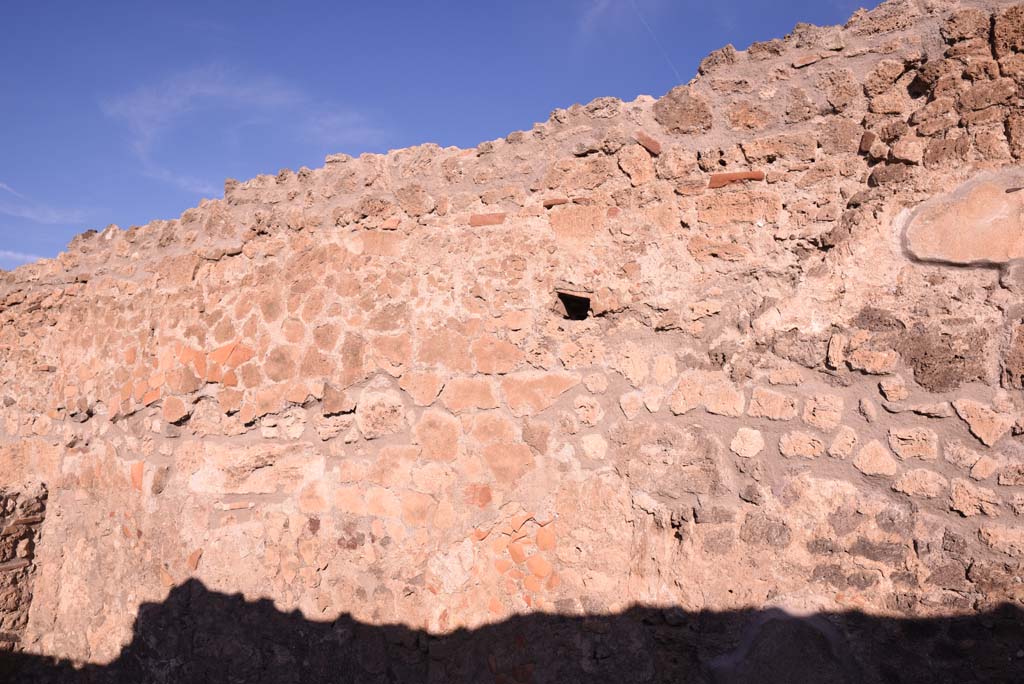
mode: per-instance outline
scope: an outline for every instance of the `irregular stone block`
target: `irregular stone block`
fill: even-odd
[[[922,205],[911,215],[904,232],[907,249],[913,257],[921,260],[963,265],[1001,264],[1024,257],[1024,232],[1019,228],[1024,222],[1024,192],[1016,192],[1015,188],[1024,187],[1024,174],[1013,169],[1002,172],[989,173],[966,183],[950,193],[936,197]]]
[[[748,415],[755,417],[761,417],[776,421],[788,421],[797,417],[797,400],[790,396],[764,388],[754,388],[748,410]]]
[[[360,431],[366,439],[373,439],[398,432],[405,427],[404,407],[400,396],[396,391],[377,392],[364,390],[360,395],[355,412],[356,423]]]
[[[889,451],[877,440],[873,440],[859,450],[852,463],[860,472],[870,476],[883,476],[890,477],[896,474],[898,467],[897,461],[893,459]]]
[[[764,449],[765,443],[762,435],[760,431],[750,428],[740,427],[730,444],[730,450],[743,458],[752,458],[758,454]]]
[[[900,459],[914,458],[922,460],[933,461],[938,459],[938,435],[933,431],[925,428],[911,427],[891,427],[888,433],[888,439],[890,447]]]
[[[686,371],[681,376],[678,384],[669,400],[669,409],[676,415],[680,415],[702,406],[711,414],[737,417],[742,415],[745,404],[744,394],[721,373],[697,371]]]
[[[562,394],[580,383],[580,377],[574,374],[555,372],[548,373],[534,372],[522,372],[502,376],[501,384],[505,397],[505,402],[514,415],[518,417],[536,414],[552,406]]]
[[[794,431],[781,436],[779,444],[780,453],[786,458],[800,457],[810,459],[817,458],[825,453],[825,445],[819,438],[806,432]]]
[[[1017,525],[993,524],[991,525],[984,525],[980,528],[979,535],[982,541],[994,550],[1014,558],[1024,558],[1024,527]]]
[[[925,469],[914,469],[903,474],[892,486],[893,490],[913,497],[933,499],[942,495],[950,488],[947,480],[936,472]]]
[[[1008,433],[1015,423],[1013,415],[998,413],[990,407],[970,399],[960,399],[953,402],[954,408],[959,416],[968,426],[971,433],[987,446],[992,446]]]
[[[993,25],[992,45],[995,56],[1000,59],[1013,53],[1024,51],[1024,6],[1017,4],[1002,10],[996,14]]]
[[[982,514],[989,516],[999,516],[1000,499],[993,491],[974,485],[967,481],[961,479],[953,481],[950,493],[950,509],[955,511],[966,517]]]
[[[682,85],[676,87],[654,104],[653,108],[654,118],[671,133],[684,134],[702,132],[711,128],[712,124],[711,110],[704,97],[694,92],[689,86]]]
[[[764,171],[738,171],[736,172],[716,173],[711,175],[708,184],[708,189],[716,189],[734,183],[742,181],[763,181],[765,177]]]

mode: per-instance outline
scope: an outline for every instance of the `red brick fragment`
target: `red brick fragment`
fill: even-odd
[[[144,461],[136,461],[131,464],[130,473],[131,484],[133,488],[140,492],[142,491],[144,470]]]
[[[241,408],[243,396],[242,392],[235,390],[224,390],[219,393],[218,397],[218,401],[222,411],[227,414],[236,412]]]
[[[235,368],[245,363],[253,358],[255,354],[254,350],[242,344],[237,344],[231,352],[225,364],[226,368],[231,369]]]
[[[0,563],[0,572],[12,572],[30,566],[30,561],[25,558],[19,558],[6,562]]]
[[[207,378],[207,363],[206,361],[207,357],[205,353],[197,352],[192,355],[192,364],[198,377],[205,382]]]
[[[218,383],[224,381],[224,372],[220,365],[210,363],[207,367],[206,376],[205,378],[207,382],[214,383]]]
[[[518,532],[526,522],[533,519],[533,513],[524,513],[512,517],[510,523],[513,531]]]
[[[568,204],[569,200],[566,198],[551,198],[543,200],[542,204],[544,208],[550,208],[561,205]]]
[[[217,364],[222,365],[226,362],[237,344],[236,342],[231,342],[220,347],[212,351],[208,356],[209,360]]]
[[[159,571],[160,580],[165,588],[169,588],[173,587],[176,583],[174,579],[167,570],[162,567],[158,569]]]
[[[465,493],[467,502],[480,508],[486,507],[492,501],[492,493],[490,487],[484,484],[471,484],[466,486]]]
[[[638,130],[633,133],[634,140],[642,146],[653,156],[657,156],[661,154],[662,150],[662,146],[660,142],[642,130]]]
[[[502,212],[503,213],[475,214],[470,215],[469,224],[472,227],[477,227],[499,225],[503,223],[507,214]]]
[[[859,145],[859,152],[867,154],[878,139],[878,135],[871,131],[865,131],[862,136]]]
[[[811,55],[806,55],[795,60],[792,64],[793,68],[798,69],[804,68],[821,60],[822,56],[818,54],[809,54]]]
[[[186,416],[189,412],[188,408],[185,403],[181,398],[174,396],[169,396],[164,402],[162,409],[162,416],[165,421],[171,423],[176,423]]]
[[[256,408],[254,404],[250,403],[242,404],[241,408],[238,412],[239,419],[243,424],[247,424],[253,421],[256,417]]]
[[[523,563],[527,558],[525,550],[521,544],[513,542],[508,545],[508,551],[513,561],[517,563]]]
[[[755,181],[762,181],[766,178],[764,171],[739,171],[737,172],[731,172],[712,174],[708,184],[709,189],[720,188],[735,182],[750,180]]]
[[[490,612],[495,615],[501,615],[504,610],[503,606],[499,599],[493,596],[488,603],[488,607]]]
[[[553,530],[552,530],[550,526],[538,529],[536,535],[536,542],[538,549],[545,551],[549,551],[554,549],[556,545],[556,536]]]
[[[191,360],[197,355],[204,355],[201,351],[194,350],[186,345],[179,343],[177,348],[178,348],[177,356],[178,360],[181,364],[188,365]]]
[[[538,553],[529,558],[526,562],[527,567],[533,575],[539,578],[543,578],[549,576],[553,569],[551,563]]]
[[[187,560],[187,564],[191,572],[195,572],[198,567],[200,559],[203,553],[203,549],[200,548],[193,551],[189,556]]]
[[[204,380],[200,379],[188,366],[181,366],[166,373],[166,383],[171,392],[178,394],[187,394],[198,390],[203,386]]]

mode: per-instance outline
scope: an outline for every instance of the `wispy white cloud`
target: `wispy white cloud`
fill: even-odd
[[[738,31],[740,27],[742,18],[740,14],[741,10],[734,3],[718,2],[710,4],[710,9],[717,23],[716,28],[724,35],[729,35]]]
[[[613,6],[612,0],[587,0],[586,4],[580,16],[578,26],[580,33],[589,34],[594,32],[601,23],[603,18],[608,15]]]
[[[662,0],[586,0],[579,15],[578,32],[584,41],[601,30],[637,24],[643,28],[675,77],[677,82],[681,82],[682,78],[647,17],[652,16],[661,10]]]
[[[0,189],[20,199],[27,199],[25,196],[15,190],[9,185],[0,181]]]
[[[330,106],[277,79],[269,77],[254,77],[221,65],[210,65],[173,75],[158,83],[138,88],[126,94],[103,101],[100,105],[106,114],[125,123],[129,131],[129,144],[145,175],[197,194],[210,195],[219,193],[219,187],[209,180],[173,170],[158,160],[158,145],[184,125],[186,117],[199,112],[228,112],[243,123],[256,121],[269,122],[282,121],[279,130],[324,145],[374,145],[387,134],[356,112]],[[235,138],[238,130],[223,131],[225,138]]]
[[[218,196],[222,189],[207,180],[184,174],[177,173],[156,163],[149,157],[139,159],[142,163],[142,173],[147,177],[173,185],[187,192],[206,197]]]
[[[64,209],[52,207],[26,200],[21,202],[8,202],[0,201],[0,214],[26,219],[38,223],[51,225],[80,224],[87,220],[89,212],[78,209]]]
[[[649,14],[653,15],[661,11],[665,0],[577,0],[577,29],[582,34],[593,34],[601,31],[612,30],[636,24],[638,16]]]
[[[679,72],[667,51],[659,39],[656,33],[646,19],[637,4],[637,0],[628,0],[631,8],[637,19],[642,25],[654,43],[669,68],[673,73],[677,83],[682,82],[682,78]]]
[[[189,114],[200,110],[226,107],[239,110],[273,108],[296,104],[302,99],[302,95],[285,85],[269,79],[243,79],[221,65],[212,65],[173,75],[159,83],[138,88],[126,94],[103,101],[100,106],[107,115],[123,121],[130,131],[129,145],[142,166],[142,173],[151,178],[174,185],[189,192],[202,195],[216,195],[219,191],[218,186],[208,180],[177,172],[157,161],[154,151],[156,144]]]
[[[374,125],[364,116],[355,112],[343,110],[335,110],[308,117],[302,125],[303,131],[308,139],[324,144],[340,146],[359,145],[375,145],[387,137],[387,132],[383,129]]]
[[[36,261],[45,258],[41,256],[12,250],[0,249],[0,261],[12,262],[16,264],[22,264]]]
[[[49,206],[32,200],[6,183],[0,182],[0,191],[11,197],[3,200],[4,195],[0,195],[0,214],[26,219],[38,223],[54,225],[63,224],[78,224],[86,220],[88,212],[77,209],[63,209]]]
[[[285,85],[270,79],[246,79],[220,65],[210,65],[174,75],[157,84],[141,87],[129,93],[101,102],[104,112],[127,123],[133,135],[131,142],[134,150],[141,156],[148,155],[157,139],[188,113],[205,108],[224,106],[243,108],[266,108],[295,104],[304,99],[302,95]]]

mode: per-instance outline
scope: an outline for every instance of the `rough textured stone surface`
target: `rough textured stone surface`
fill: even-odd
[[[992,446],[1010,431],[1015,422],[1012,414],[998,412],[991,407],[970,399],[962,399],[953,402],[953,406],[960,417],[969,427],[971,433],[985,445]]]
[[[730,444],[730,450],[742,457],[747,458],[752,458],[761,452],[765,448],[765,443],[762,434],[757,430],[741,427],[737,432]]]
[[[684,134],[704,131],[710,128],[712,124],[712,115],[710,107],[706,99],[701,95],[696,93],[688,86],[678,86],[657,102],[653,108],[653,114],[656,121],[663,126],[671,133]]]
[[[819,438],[806,432],[796,431],[783,434],[780,438],[779,445],[780,454],[788,458],[799,457],[811,459],[819,457],[825,453],[825,445]]]
[[[792,396],[763,388],[756,388],[753,392],[748,411],[749,416],[764,418],[775,421],[788,421],[797,417],[797,400]]]
[[[1024,390],[1024,324],[1016,325],[1012,333],[1010,347],[1005,358],[1003,368],[1003,385],[1009,388]]]
[[[783,39],[715,52],[694,81],[660,98],[601,99],[554,111],[548,121],[467,150],[426,145],[380,155],[328,156],[323,167],[225,183],[225,197],[204,201],[176,219],[82,234],[59,256],[0,274],[0,638],[10,649],[69,662],[50,681],[325,681],[407,682],[1020,681],[1021,563],[1024,558],[1024,394],[1021,389],[1020,203],[1015,166],[1024,154],[1022,11],[1018,3],[893,0],[831,29],[802,24]],[[41,501],[44,483],[46,519],[14,524],[20,506]]]
[[[948,195],[938,197],[923,205],[916,212],[906,227],[906,238],[909,251],[915,257],[923,260],[959,264],[1000,264],[1024,257],[1024,232],[1020,229],[1024,220],[1024,194],[1015,191],[1024,185],[1024,175],[1019,170],[1009,169],[970,181]]]
[[[355,410],[356,422],[364,438],[370,440],[397,432],[404,428],[404,411],[400,395],[395,391],[381,392],[364,391],[361,395]]]
[[[903,493],[913,497],[921,497],[931,499],[941,496],[948,490],[949,484],[947,480],[939,474],[933,471],[925,469],[917,469],[906,472],[891,486],[895,491]]]
[[[844,404],[843,398],[835,395],[817,395],[809,398],[804,405],[803,420],[809,425],[825,432],[829,432],[839,427],[842,421]]]
[[[845,459],[849,458],[858,442],[858,437],[856,431],[852,428],[848,426],[843,426],[838,430],[829,447],[828,451],[829,455],[835,458]]]
[[[892,427],[888,433],[888,441],[891,449],[900,459],[919,459],[929,461],[935,461],[938,457],[938,436],[934,431],[924,428]]]
[[[742,415],[745,404],[744,394],[723,376],[719,374],[689,371],[684,372],[669,402],[670,410],[677,415],[685,413],[702,405],[708,413],[734,417]]]
[[[950,508],[966,517],[983,514],[990,516],[999,516],[999,498],[993,491],[972,484],[964,480],[955,480],[952,484],[950,495]]]
[[[873,476],[894,476],[898,470],[898,464],[887,449],[879,441],[875,440],[865,445],[854,458],[852,462],[855,468],[866,475]]]

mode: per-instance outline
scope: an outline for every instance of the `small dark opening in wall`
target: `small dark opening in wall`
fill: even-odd
[[[558,292],[557,294],[565,312],[565,318],[569,320],[585,320],[588,316],[590,309],[590,298],[562,292]]]
[[[908,93],[912,99],[917,99],[929,95],[932,91],[932,90],[927,81],[919,76],[916,76],[908,86]]]

